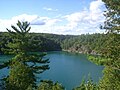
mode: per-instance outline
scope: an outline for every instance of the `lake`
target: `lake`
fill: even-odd
[[[48,52],[46,58],[49,58],[50,62],[49,64],[50,68],[50,69],[46,71],[39,75],[37,75],[41,78],[39,79],[45,79],[50,80],[57,81],[63,85],[66,89],[67,90],[71,90],[75,87],[79,85],[80,85],[81,82],[83,78],[87,80],[88,76],[90,75],[90,76],[93,80],[93,81],[97,83],[102,76],[102,71],[104,67],[102,66],[98,66],[93,63],[92,64],[89,60],[88,62],[86,55],[82,54],[69,53],[67,52],[56,51],[54,52]],[[11,56],[1,55],[0,60],[0,61],[9,59],[10,57]],[[8,73],[8,70],[6,69],[3,70],[0,70],[0,76],[1,78],[2,74],[4,74]]]

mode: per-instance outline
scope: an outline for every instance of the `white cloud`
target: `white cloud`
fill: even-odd
[[[104,31],[99,29],[101,23],[102,25],[105,19],[105,17],[103,15],[103,11],[104,3],[100,0],[96,0],[98,1],[92,1],[90,4],[90,5],[89,9],[85,9],[82,11],[73,13],[69,15],[67,15],[64,17],[68,22],[69,23],[65,26],[69,29],[74,31],[74,34],[91,33],[99,33]],[[70,28],[69,27],[72,27]]]
[[[101,5],[102,7],[104,3],[100,0],[96,0],[98,1],[92,1],[90,4],[90,11],[93,13],[100,13],[101,11]]]
[[[18,20],[22,21],[26,21],[30,22],[31,26],[32,27],[31,32],[38,32],[47,33],[64,34],[76,34],[74,35],[89,33],[98,33],[103,32],[103,31],[99,29],[100,23],[101,25],[104,21],[103,11],[104,3],[100,0],[95,0],[97,1],[92,1],[90,4],[89,8],[86,8],[81,11],[72,13],[71,14],[62,16],[61,14],[57,14],[59,15],[53,18],[47,17],[43,17],[36,15],[30,15],[24,14],[17,16],[14,17],[9,20],[1,20],[0,18],[0,30],[6,31],[5,30],[5,28],[9,28],[11,24],[12,24],[16,25],[15,24]],[[50,8],[45,8],[45,7],[43,8],[49,11],[51,11],[54,9]]]
[[[87,17],[88,13],[87,11],[83,11],[81,12],[76,12],[69,15],[67,15],[65,16],[66,20],[70,23],[67,24],[68,27],[72,27],[70,28],[73,29],[77,27],[78,27],[79,24],[84,22],[85,21],[84,18]]]
[[[58,22],[62,20],[58,19],[49,19],[46,23],[47,26],[52,26],[56,24]]]
[[[16,24],[18,20],[21,21],[28,21],[30,23],[31,27],[32,27],[36,27],[35,28],[36,29],[38,27],[38,29],[42,26],[44,26],[45,29],[45,27],[49,29],[49,28],[58,22],[61,21],[61,20],[54,18],[53,19],[48,17],[41,17],[37,15],[31,15],[24,14],[17,16],[13,17],[9,20],[4,20],[0,19],[0,31],[6,31],[6,28],[10,28],[11,25],[16,25]],[[32,30],[32,32],[36,32],[36,30],[35,31],[34,28]]]
[[[58,9],[54,9],[47,7],[43,7],[44,10],[49,11],[58,11]]]

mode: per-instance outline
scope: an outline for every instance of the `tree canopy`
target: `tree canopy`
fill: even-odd
[[[8,77],[5,77],[5,86],[7,90],[16,90],[16,89],[20,90],[24,90],[30,87],[35,88],[37,87],[36,83],[37,79],[36,80],[35,74],[37,74],[41,73],[46,70],[49,69],[48,63],[49,63],[48,59],[44,60],[42,58],[46,55],[44,54],[38,54],[30,53],[28,50],[28,46],[30,45],[28,41],[29,39],[29,32],[31,27],[29,27],[29,23],[27,22],[22,22],[22,24],[19,20],[17,24],[18,28],[12,25],[13,26],[11,26],[13,30],[11,30],[7,29],[10,37],[11,38],[11,42],[8,42],[6,45],[7,48],[3,49],[4,52],[10,54],[14,55],[14,57],[8,61],[0,64],[0,69],[7,67],[11,70],[10,71]]]

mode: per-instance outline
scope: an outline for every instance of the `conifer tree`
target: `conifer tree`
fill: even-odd
[[[120,1],[118,0],[101,0],[104,2],[107,9],[104,14],[106,18],[105,23],[104,21],[104,26],[101,27],[101,29],[105,29],[106,31],[106,36],[107,40],[103,43],[105,44],[104,46],[106,47],[103,47],[102,51],[98,51],[100,52],[100,56],[95,56],[97,57],[91,56],[88,58],[92,60],[93,61],[98,63],[96,64],[101,64],[105,66],[103,73],[104,74],[102,78],[99,82],[99,85],[97,87],[91,86],[95,84],[87,83],[84,83],[80,85],[81,86],[74,89],[75,90],[95,90],[93,89],[98,90],[120,90]],[[90,84],[91,87],[90,88],[86,85],[88,85]]]
[[[8,61],[6,62],[0,63],[0,69],[7,67],[10,69],[9,74],[5,79],[4,77],[6,89],[9,90],[25,90],[31,87],[31,88],[35,88],[37,87],[36,83],[37,79],[36,80],[35,74],[37,74],[41,73],[46,70],[49,69],[48,63],[49,63],[48,59],[44,60],[43,61],[43,56],[44,58],[45,54],[38,54],[30,53],[29,50],[30,45],[28,41],[29,41],[29,32],[31,28],[31,27],[28,26],[31,25],[27,22],[22,22],[18,21],[17,25],[18,27],[13,26],[13,25],[11,26],[13,30],[11,30],[7,29],[8,32],[12,40],[12,41],[7,44],[6,47],[8,47],[2,50],[5,52],[5,53],[14,55],[14,57]]]
[[[105,65],[104,74],[102,80],[100,82],[100,89],[105,90],[119,90],[120,88],[120,32],[119,34],[120,30],[120,1],[118,0],[101,0],[106,3],[105,4],[107,9],[105,13],[106,21],[105,20],[103,28],[106,29],[107,33],[107,34],[109,37],[109,38],[106,42],[106,48],[103,49],[102,54],[105,59],[106,59],[106,63],[103,64]]]

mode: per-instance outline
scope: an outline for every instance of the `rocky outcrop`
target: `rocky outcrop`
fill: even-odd
[[[78,53],[87,54],[98,55],[98,53],[94,50],[87,48],[89,47],[82,46],[81,47],[77,48],[79,47],[72,47],[68,49],[63,49],[63,51],[72,52]]]

